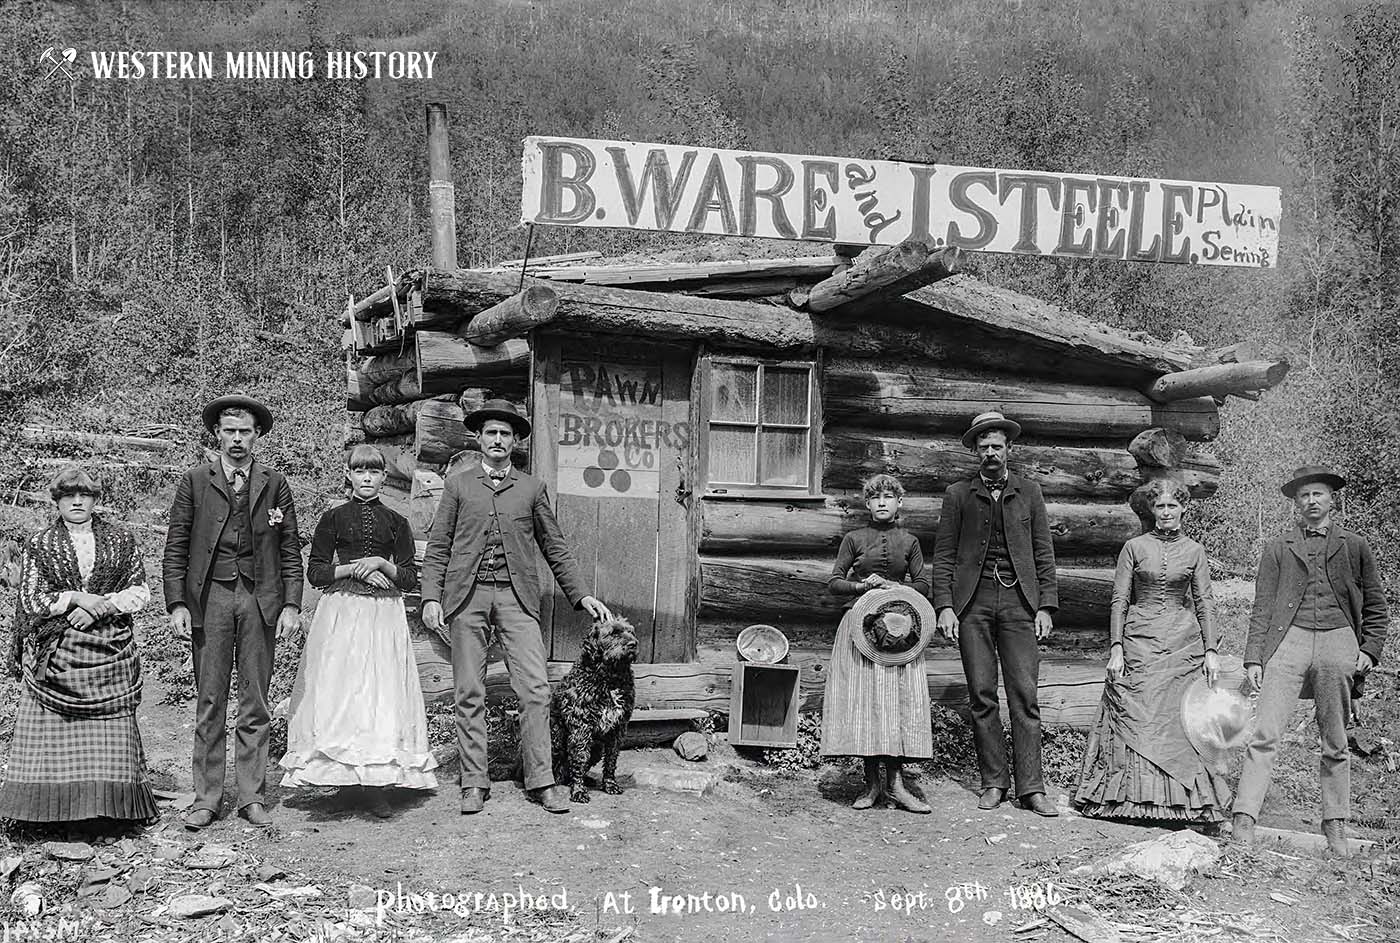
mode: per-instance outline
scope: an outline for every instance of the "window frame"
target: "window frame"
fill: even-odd
[[[809,357],[787,358],[703,351],[699,359],[699,393],[698,400],[700,427],[703,437],[699,444],[700,477],[702,498],[719,500],[753,498],[800,500],[824,500],[821,479],[823,456],[821,392],[823,359],[820,351]],[[807,484],[803,486],[723,482],[712,482],[710,477],[711,433],[714,424],[730,428],[752,426],[755,430],[754,478],[758,477],[762,451],[758,441],[765,426],[762,422],[762,373],[764,368],[803,368],[808,370],[807,449]],[[713,369],[717,363],[757,366],[759,375],[755,385],[755,417],[752,424],[738,421],[713,420]],[[801,429],[799,424],[772,424],[773,429]]]

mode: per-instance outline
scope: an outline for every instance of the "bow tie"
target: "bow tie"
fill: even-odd
[[[1309,528],[1304,528],[1304,537],[1326,537],[1328,533],[1324,530],[1317,530]]]
[[[987,479],[983,476],[982,481],[985,487],[989,490],[995,491],[1004,490],[1007,483],[1007,478],[1003,477],[995,480]]]
[[[509,472],[508,470],[495,471],[493,470],[487,470],[487,474],[493,482],[499,482],[504,480],[508,476]]]

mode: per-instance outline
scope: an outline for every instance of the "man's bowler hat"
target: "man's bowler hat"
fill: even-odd
[[[1021,434],[1021,426],[1016,422],[1006,418],[1000,411],[989,411],[980,414],[974,418],[971,427],[962,435],[962,443],[969,448],[974,447],[978,436],[987,431],[997,429],[1003,430],[1006,434],[1009,443]]]
[[[1321,482],[1329,485],[1334,491],[1343,488],[1346,484],[1346,479],[1334,472],[1330,467],[1321,465],[1305,465],[1296,469],[1293,477],[1282,486],[1281,490],[1284,495],[1291,499],[1295,497],[1296,493],[1302,486],[1313,483]]]
[[[531,432],[530,422],[518,411],[514,404],[504,399],[491,399],[485,401],[482,406],[464,417],[464,425],[470,432],[479,433],[486,420],[497,420],[509,423],[518,437],[522,439],[528,437]]]
[[[206,428],[212,433],[217,431],[221,412],[226,409],[235,408],[246,410],[252,414],[258,427],[260,435],[266,435],[273,427],[273,417],[271,411],[262,403],[250,397],[240,394],[231,394],[216,398],[205,406],[202,412],[202,419]]]

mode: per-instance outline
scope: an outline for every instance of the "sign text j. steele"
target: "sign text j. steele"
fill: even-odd
[[[1278,187],[995,169],[765,153],[642,143],[534,136],[524,139],[522,220],[531,223],[750,236],[889,246],[914,236],[936,247],[1036,255],[1273,268],[1277,263],[1281,201]]]

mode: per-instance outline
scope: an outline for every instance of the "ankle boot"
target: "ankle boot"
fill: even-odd
[[[908,790],[903,780],[901,766],[899,759],[886,760],[887,784],[887,794],[895,804],[906,811],[923,814],[931,812],[931,807]]]
[[[1245,813],[1235,813],[1233,819],[1232,838],[1233,842],[1244,847],[1253,847],[1255,840],[1255,818]]]
[[[1346,819],[1335,818],[1323,820],[1321,830],[1326,839],[1329,851],[1340,857],[1351,857],[1351,849],[1346,833]]]
[[[852,809],[863,810],[872,808],[883,792],[880,771],[880,759],[873,757],[866,757],[864,761],[864,773],[866,788],[853,802]]]

